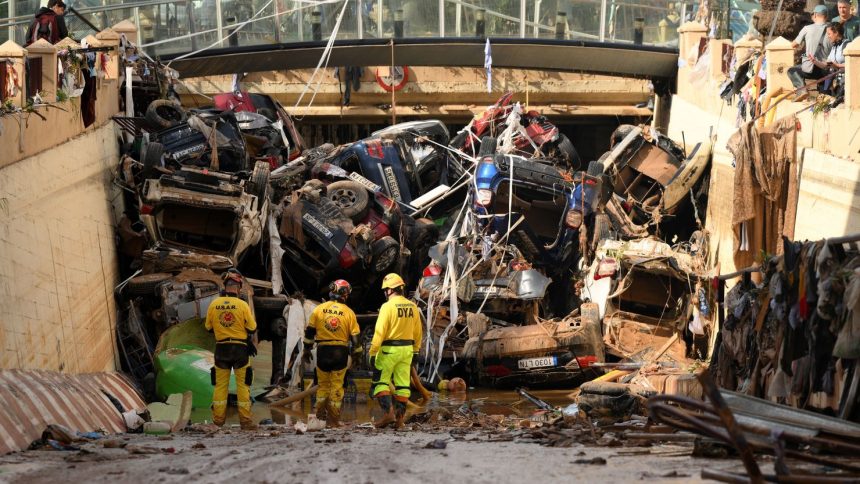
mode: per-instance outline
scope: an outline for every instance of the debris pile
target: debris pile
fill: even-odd
[[[858,410],[856,403],[860,374],[857,370],[857,362],[860,355],[860,307],[860,268],[856,246],[852,243],[856,238],[845,237],[814,242],[793,242],[783,239],[783,255],[769,257],[760,267],[744,272],[742,280],[724,295],[725,315],[712,364],[717,382],[722,388],[803,408],[814,408],[827,411],[846,419],[856,419]],[[759,271],[761,283],[752,282]]]
[[[301,335],[314,301],[326,297],[328,284],[337,277],[349,280],[353,289],[349,304],[359,317],[365,343],[369,343],[377,310],[383,301],[379,283],[388,271],[401,274],[425,315],[426,335],[419,371],[429,382],[460,377],[470,385],[570,387],[600,376],[605,366],[620,362],[639,366],[608,384],[634,383],[650,391],[667,387],[667,372],[685,373],[696,361],[706,361],[713,332],[712,294],[705,282],[708,245],[701,218],[707,198],[710,143],[697,143],[690,152],[652,129],[622,124],[607,142],[609,152],[586,164],[566,136],[540,113],[524,110],[510,92],[452,137],[446,125],[436,119],[395,124],[349,144],[307,148],[289,114],[273,99],[239,90],[215,97],[215,108],[186,108],[166,99],[151,100],[143,116],[116,118],[128,140],[117,170],[117,182],[126,189],[126,211],[120,226],[124,269],[131,277],[117,289],[128,315],[118,332],[126,367],[156,397],[192,390],[195,408],[209,404],[208,372],[213,343],[200,324],[209,303],[223,289],[219,273],[236,267],[246,276],[242,294],[256,314],[260,338],[273,342],[271,383],[300,384],[304,370],[296,355],[302,351]],[[366,362],[355,362],[354,375],[369,371]]]

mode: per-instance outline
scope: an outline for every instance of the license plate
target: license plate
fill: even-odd
[[[382,187],[374,183],[368,179],[357,173],[353,172],[348,174],[348,178],[360,184],[371,191],[376,192],[381,191]]]
[[[545,357],[522,359],[518,361],[518,369],[530,369],[548,367],[552,367],[557,365],[557,358],[553,356]]]

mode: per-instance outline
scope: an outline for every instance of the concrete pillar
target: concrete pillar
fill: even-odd
[[[17,82],[13,79],[8,82],[15,82],[15,93],[11,98],[12,102],[15,106],[22,107],[26,105],[26,88],[26,71],[24,62],[28,51],[13,41],[10,40],[0,45],[0,58],[7,58],[12,60],[13,66],[17,76]]]
[[[105,78],[115,80],[119,78],[119,44],[120,38],[119,34],[112,29],[108,28],[98,33],[96,37],[102,44],[103,47],[108,47],[112,48],[108,55],[108,61],[105,67]]]
[[[706,37],[707,33],[707,29],[703,24],[696,22],[686,22],[678,28],[679,36],[679,55],[682,60],[686,61],[688,67],[691,67],[696,62],[698,55],[698,48],[701,39]]]
[[[89,35],[82,39],[81,44],[83,45],[85,41],[87,45],[89,47],[102,47],[103,45],[101,41],[95,36],[91,35]]]
[[[735,43],[734,48],[735,48],[734,55],[737,60],[746,60],[756,51],[761,51],[763,44],[761,40],[753,38],[747,35],[745,35]]]
[[[136,44],[138,36],[138,30],[135,24],[127,20],[124,20],[111,27],[112,30],[117,33],[120,37],[125,36],[128,42]]]
[[[43,39],[39,39],[27,47],[27,56],[30,58],[41,58],[42,72],[40,73],[31,72],[30,75],[41,75],[41,89],[43,102],[48,103],[56,102],[58,69],[57,64],[57,48],[49,42]]]
[[[709,44],[711,74],[712,78],[721,81],[725,79],[728,76],[722,72],[723,56],[723,46],[726,45],[731,46],[733,41],[726,39],[710,39]]]
[[[845,68],[845,102],[849,109],[856,111],[860,111],[860,38],[856,38],[846,46],[844,52],[846,65]]]
[[[789,68],[794,65],[794,50],[790,41],[782,37],[780,37],[770,42],[765,48],[767,65],[766,72],[768,91],[771,93],[775,93],[780,89],[792,91],[794,88],[787,74]]]

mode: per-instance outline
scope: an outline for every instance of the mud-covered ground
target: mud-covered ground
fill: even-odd
[[[398,431],[356,427],[299,434],[290,426],[271,425],[251,433],[234,429],[208,433],[201,427],[162,437],[134,434],[115,436],[82,445],[79,451],[34,450],[0,457],[0,481],[28,483],[86,482],[351,482],[361,483],[393,481],[404,482],[531,482],[538,484],[575,480],[589,482],[626,482],[644,480],[651,482],[699,482],[702,467],[738,471],[743,468],[736,459],[711,460],[690,457],[692,447],[684,444],[643,447],[607,447],[575,445],[565,448],[550,448],[530,442],[503,441],[511,436],[481,429],[414,430]],[[441,439],[445,448],[426,448],[430,444]]]

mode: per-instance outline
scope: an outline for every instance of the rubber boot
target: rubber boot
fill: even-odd
[[[340,428],[340,407],[335,405],[330,402],[327,402],[326,410],[326,424],[328,428]]]
[[[394,409],[396,418],[395,429],[398,430],[404,426],[405,416],[407,405],[406,401],[394,400]]]
[[[318,419],[322,420],[327,419],[327,414],[330,407],[328,398],[326,398],[321,401],[318,401],[315,409],[315,413]]]
[[[392,404],[392,399],[391,395],[383,395],[378,397],[378,402],[384,413],[384,414],[380,420],[374,423],[376,429],[383,428],[395,422],[396,418]]]
[[[257,430],[259,428],[258,424],[253,421],[249,419],[244,419],[240,417],[240,426],[242,430],[251,431]]]

